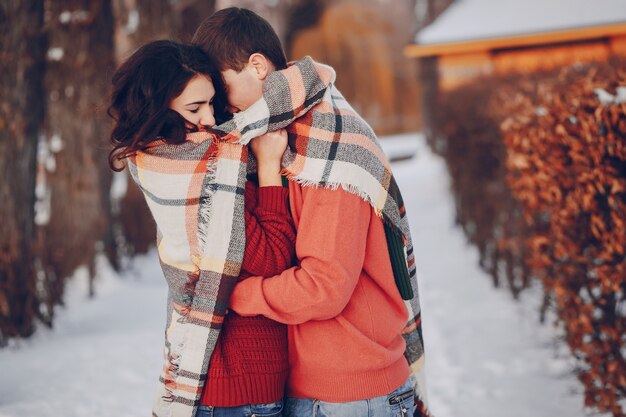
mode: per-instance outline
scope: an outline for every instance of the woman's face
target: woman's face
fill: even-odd
[[[209,77],[202,75],[195,75],[188,83],[180,95],[172,100],[170,104],[170,109],[176,111],[186,120],[188,128],[196,128],[203,131],[206,127],[211,127],[215,125],[214,111],[212,102],[215,94],[215,90]]]

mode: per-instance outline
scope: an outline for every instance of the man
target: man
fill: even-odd
[[[351,108],[332,85],[334,72],[324,89],[307,90],[311,78],[327,76],[329,69],[308,59],[298,63],[299,72],[289,67],[276,33],[264,19],[247,9],[229,8],[217,12],[202,23],[192,41],[218,62],[226,85],[232,111],[239,112],[230,126],[219,126],[231,141],[287,125],[290,148],[283,161],[284,172],[289,178],[290,207],[297,229],[296,252],[298,265],[270,278],[252,277],[236,285],[231,296],[230,308],[241,315],[261,315],[288,325],[290,374],[287,386],[286,416],[417,416],[428,415],[424,402],[422,384],[423,348],[417,293],[409,305],[402,300],[401,291],[408,299],[416,289],[412,250],[406,217],[399,192],[371,129]],[[285,74],[268,82],[279,69]]]

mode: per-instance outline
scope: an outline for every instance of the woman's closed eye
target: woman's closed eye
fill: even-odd
[[[206,104],[206,102],[204,103],[193,103],[195,104],[199,104],[198,106],[192,109],[187,109],[192,113],[197,113],[202,105]],[[209,107],[213,107],[213,100],[210,100],[208,103]]]

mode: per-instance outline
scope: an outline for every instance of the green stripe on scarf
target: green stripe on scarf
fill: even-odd
[[[408,300],[412,299],[414,295],[411,285],[409,274],[407,267],[406,258],[402,237],[393,227],[385,223],[384,228],[393,272],[396,285],[403,299]]]

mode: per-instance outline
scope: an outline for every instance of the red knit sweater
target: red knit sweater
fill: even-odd
[[[286,326],[264,317],[242,317],[230,310],[226,317],[209,365],[208,378],[201,399],[203,405],[223,407],[269,403],[277,401],[283,397],[288,370],[287,332]],[[246,245],[240,279],[252,276],[271,276],[279,273],[293,265],[295,250],[295,228],[288,210],[287,200],[288,190],[282,187],[257,187],[252,181],[248,181],[245,192]]]

